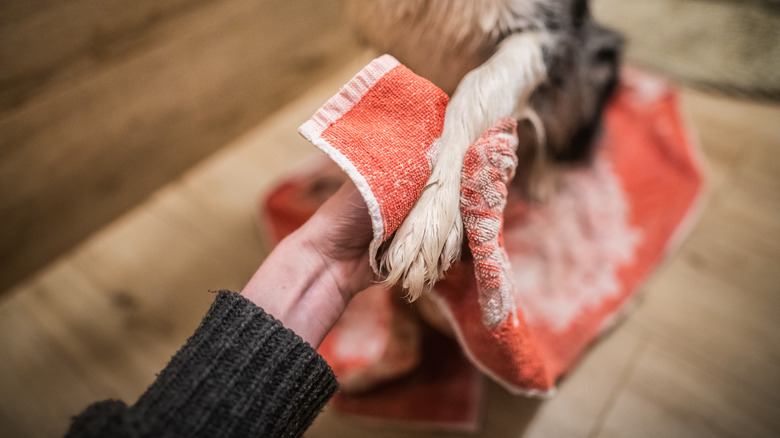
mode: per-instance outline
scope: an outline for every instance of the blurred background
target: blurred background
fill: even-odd
[[[204,293],[193,299],[179,288],[240,288],[267,250],[254,233],[252,214],[257,197],[275,178],[315,151],[296,138],[295,127],[371,57],[349,30],[337,0],[132,0],[0,0],[0,359],[0,436],[59,436],[65,429],[69,415],[101,397],[135,398],[195,326],[212,298]],[[613,436],[622,436],[620,425],[667,423],[681,436],[770,436],[780,431],[780,329],[773,314],[780,309],[780,9],[780,0],[593,0],[592,11],[602,21],[628,37],[627,63],[667,77],[684,87],[684,110],[699,134],[710,168],[713,196],[700,226],[663,274],[648,285],[659,289],[656,307],[649,303],[605,349],[604,364],[628,350],[614,374],[630,385],[631,373],[647,354],[669,359],[640,379],[640,388],[659,377],[679,376],[679,366],[693,374],[695,384],[673,398],[709,399],[704,410],[678,406],[664,394],[650,394],[658,403],[611,417],[621,392],[613,385],[595,402],[565,400],[547,414],[550,420],[528,433],[540,436]],[[378,433],[326,417],[312,434],[343,433]],[[589,403],[601,407],[564,430],[555,428],[564,412],[582,412]],[[492,436],[519,436],[519,430],[498,419]],[[602,364],[583,364],[582,379],[592,378]],[[491,399],[515,404],[493,387]],[[714,294],[678,294],[701,286]],[[256,152],[230,157],[231,151],[251,147]],[[191,276],[186,265],[206,266]]]
[[[105,1],[83,0],[68,2],[2,0],[0,7],[0,231],[0,289],[4,290],[34,272],[204,158],[248,130],[357,54],[357,46],[341,16],[338,1],[233,0],[221,2],[207,0],[135,1],[113,0]]]

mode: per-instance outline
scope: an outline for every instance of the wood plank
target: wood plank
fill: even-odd
[[[155,374],[168,359],[171,345],[162,345],[153,328],[161,326],[159,321],[144,321],[132,298],[117,290],[105,293],[66,260],[51,268],[47,274],[11,296],[0,308],[0,348],[3,352],[3,359],[0,363],[0,436],[62,436],[73,416],[95,401],[111,397],[133,400],[152,382]]]
[[[729,375],[737,382],[757,393],[762,393],[774,403],[780,402],[777,391],[780,386],[780,358],[777,348],[780,343],[780,334],[777,320],[774,316],[778,307],[776,298],[772,300],[745,293],[742,288],[731,286],[710,278],[705,274],[690,272],[683,268],[670,267],[662,280],[657,281],[655,289],[648,290],[646,302],[638,310],[628,325],[641,332],[653,335],[668,348],[699,356],[701,366]]]
[[[676,352],[672,354],[652,344],[645,352],[614,405],[597,437],[747,437],[774,437],[780,429],[780,404],[767,402],[760,394],[707,367],[701,367],[696,359],[690,360],[686,353]]]
[[[777,128],[780,124],[780,110],[776,105],[772,105],[726,98],[713,95],[690,89],[682,89],[681,94],[681,108],[691,128],[695,139],[701,145],[710,169],[710,190],[716,191],[727,182],[746,160],[750,159],[753,150],[762,145],[773,145],[780,144],[780,132]]]
[[[4,290],[132,206],[212,152],[245,131],[356,55],[358,49],[347,26],[343,25],[337,1],[296,3],[278,0],[210,2],[155,25],[132,52],[100,65],[89,72],[62,79],[52,89],[42,90],[16,110],[0,115],[0,204],[0,255],[4,262],[0,269],[0,290]],[[144,19],[125,17],[130,21]],[[111,8],[123,5],[115,2]]]
[[[143,0],[133,2],[115,1],[74,0],[69,2],[4,2],[0,10],[0,96],[0,115],[24,105],[28,101],[68,80],[90,74],[97,68],[134,55],[156,42],[155,32],[175,17],[187,14],[193,8],[207,4],[209,0],[177,0],[162,2]]]
[[[652,333],[676,348],[698,355],[712,368],[731,374],[745,385],[759,392],[768,392],[778,402],[777,391],[780,387],[780,358],[777,348],[780,343],[780,323],[774,315],[780,306],[780,297],[777,292],[780,281],[780,254],[777,241],[767,238],[771,233],[754,233],[755,228],[748,224],[731,223],[713,214],[704,218],[686,246],[669,266],[656,276],[647,288],[646,299],[629,323]],[[769,245],[775,256],[767,256],[765,249]]]

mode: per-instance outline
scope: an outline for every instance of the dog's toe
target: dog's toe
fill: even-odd
[[[385,282],[389,284],[400,284],[407,292],[408,298],[412,301],[418,298],[425,288],[435,283],[459,256],[462,237],[462,224],[459,211],[459,186],[454,190],[450,187],[435,185],[427,188],[395,234],[392,240],[381,257],[381,266],[386,275]]]

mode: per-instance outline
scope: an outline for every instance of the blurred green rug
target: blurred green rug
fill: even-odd
[[[629,40],[625,59],[630,63],[660,73],[687,85],[758,99],[780,100],[780,0],[593,0],[591,5],[594,14],[600,22],[623,33]]]

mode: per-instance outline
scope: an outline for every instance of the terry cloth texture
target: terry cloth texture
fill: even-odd
[[[437,140],[441,133],[448,96],[429,82],[421,79],[388,54],[370,63],[341,89],[339,93],[326,102],[299,130],[302,135],[322,150],[342,168],[355,183],[366,201],[372,219],[374,238],[370,246],[370,261],[376,271],[376,255],[381,243],[392,235],[419,197],[431,171],[431,158],[435,153]]]
[[[354,300],[319,349],[341,379],[344,391],[334,398],[334,407],[358,415],[466,427],[474,425],[479,389],[466,372],[426,353],[425,328],[427,324],[453,336],[471,365],[514,393],[543,397],[552,395],[557,381],[570,370],[587,346],[628,309],[641,283],[688,232],[704,191],[700,159],[679,116],[676,92],[665,83],[637,72],[626,73],[606,114],[598,152],[591,166],[567,170],[558,193],[545,205],[530,204],[516,191],[501,188],[512,174],[513,121],[501,120],[469,150],[462,179],[462,212],[471,251],[413,308],[397,305],[395,295],[376,287]],[[362,190],[372,191],[366,199],[375,211],[389,211],[394,218],[403,217],[411,207],[407,198],[373,190],[362,179],[406,179],[410,187],[421,187],[430,171],[429,160],[440,131],[434,132],[415,149],[419,134],[406,137],[407,130],[389,131],[384,124],[403,117],[408,108],[424,107],[433,114],[414,116],[424,120],[441,120],[444,111],[424,97],[414,106],[415,96],[403,90],[429,89],[426,81],[404,70],[406,88],[393,86],[371,98],[385,103],[364,108],[360,93],[349,93],[335,117],[314,116],[323,131],[339,132],[338,124],[352,125],[366,144],[360,147],[360,167],[336,161]],[[333,178],[313,171],[292,176],[269,195],[264,207],[276,239],[314,212],[304,210],[311,188]],[[395,135],[394,144],[402,144],[403,154],[419,154],[419,159],[406,159],[418,167],[398,167],[395,174],[382,171],[385,162],[396,162],[395,151],[369,144],[376,135]],[[344,157],[354,144],[353,136],[343,143],[337,135],[330,136],[323,148],[323,138],[306,134],[308,122],[301,132],[331,156]],[[398,221],[388,224],[381,215],[383,230],[375,235],[380,241],[391,234]],[[368,83],[360,72],[353,81]],[[403,67],[394,64],[385,75]],[[353,106],[363,108],[350,118]],[[408,86],[410,80],[426,85]]]
[[[300,437],[336,390],[337,385],[332,370],[310,345],[250,301],[235,293],[220,291],[197,331],[176,354],[151,387],[130,408],[120,401],[112,400],[97,403],[75,418],[66,437]]]
[[[513,318],[517,318],[512,283],[510,276],[510,262],[503,243],[503,215],[508,193],[508,185],[514,175],[518,163],[517,154],[518,141],[516,127],[516,119],[503,119],[496,125],[488,130],[466,153],[461,174],[461,213],[470,251],[472,255],[479,302],[483,315],[483,322],[488,327],[495,327],[505,320],[511,313]]]

